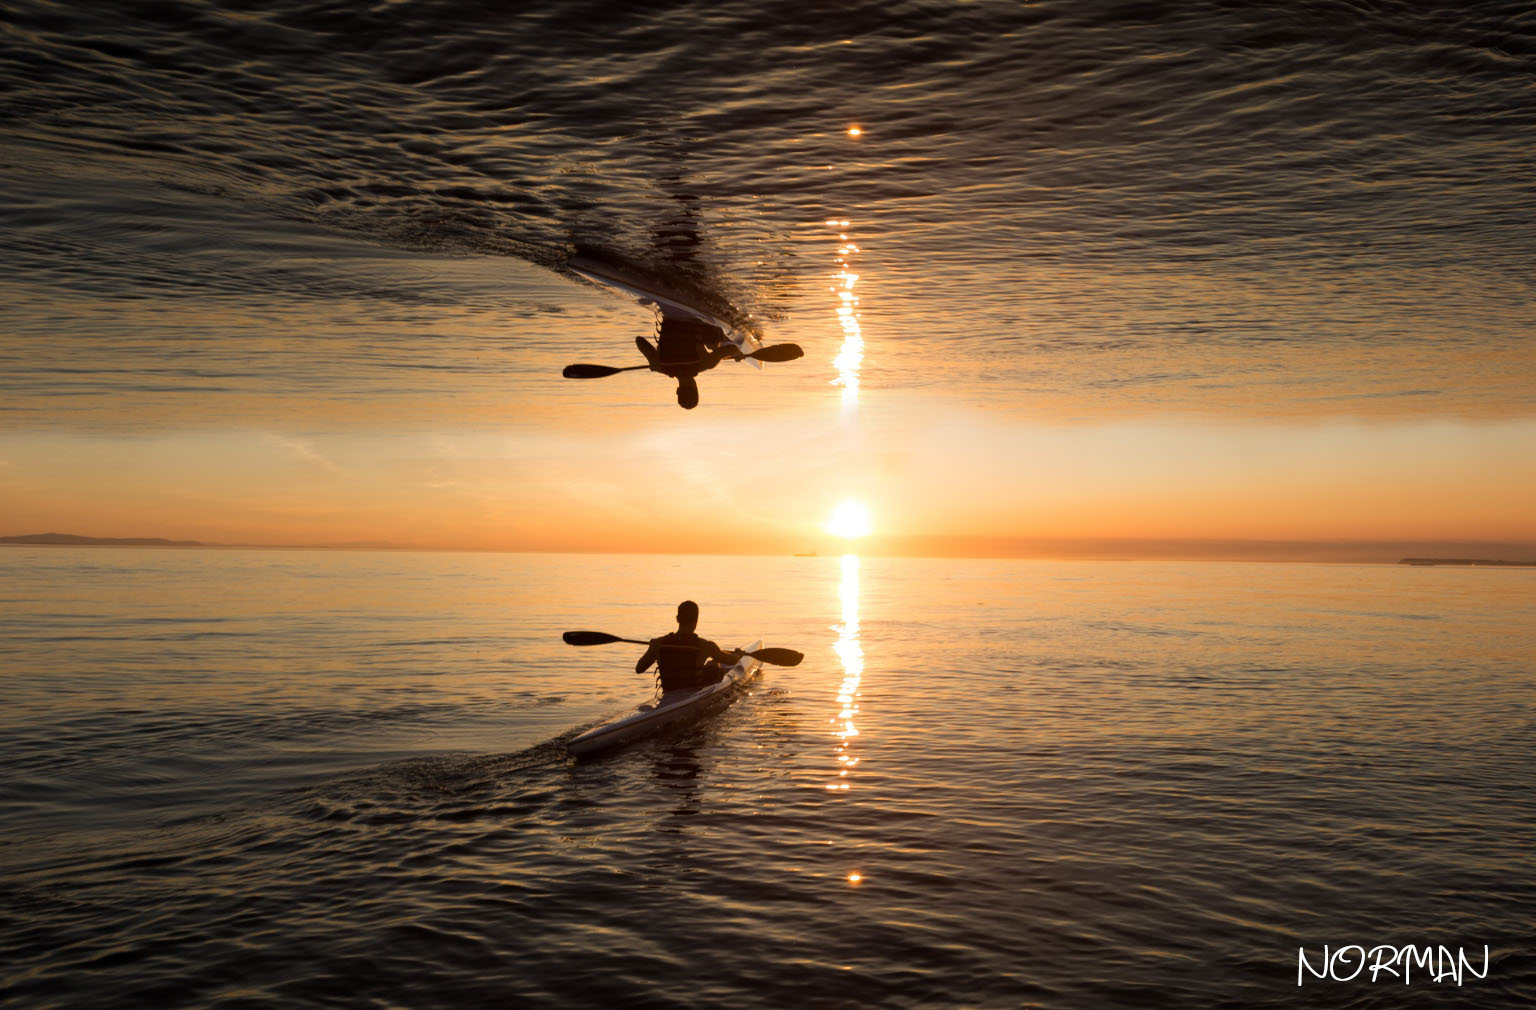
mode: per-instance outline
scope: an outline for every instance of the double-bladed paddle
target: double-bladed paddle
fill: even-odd
[[[803,349],[799,345],[792,343],[765,346],[754,351],[744,353],[743,357],[768,362],[786,362],[798,359],[804,355]]]
[[[650,641],[628,639],[604,633],[589,631],[568,631],[561,636],[566,643],[575,646],[591,646],[623,642],[650,646]],[[743,653],[765,663],[778,666],[792,667],[798,665],[804,658],[804,654],[792,649],[771,647]]]
[[[625,371],[645,369],[650,369],[649,365],[630,366],[624,368],[594,364],[577,363],[566,366],[562,372],[563,377],[577,379],[599,378]]]
[[[562,374],[565,378],[586,379],[605,377],[625,371],[649,369],[650,364],[624,367],[579,363],[569,365],[564,368]],[[801,358],[804,353],[802,348],[792,343],[767,346],[750,352],[744,353],[743,357],[768,362],[786,362]]]

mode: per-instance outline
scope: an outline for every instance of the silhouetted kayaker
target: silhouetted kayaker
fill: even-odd
[[[743,654],[741,650],[723,651],[715,642],[701,638],[695,632],[699,617],[699,606],[694,601],[684,601],[677,606],[678,631],[650,640],[648,649],[636,664],[636,673],[644,673],[653,663],[657,663],[663,692],[674,689],[698,687],[719,681],[727,668],[735,664]]]
[[[630,298],[659,315],[658,346],[646,337],[636,337],[636,344],[647,362],[643,365],[613,366],[590,363],[572,363],[561,370],[564,378],[586,380],[644,369],[659,372],[677,380],[676,402],[686,410],[697,406],[700,394],[694,377],[724,361],[750,359],[755,366],[796,360],[804,355],[803,349],[793,342],[764,346],[760,334],[725,321],[657,290],[650,281],[637,277],[616,266],[578,255],[570,258],[566,264],[573,274]]]
[[[664,317],[658,334],[659,348],[644,337],[636,337],[636,343],[652,370],[677,379],[677,402],[685,409],[695,408],[699,401],[699,391],[694,377],[701,372],[712,368],[725,359],[742,360],[743,353],[719,328],[701,321]]]

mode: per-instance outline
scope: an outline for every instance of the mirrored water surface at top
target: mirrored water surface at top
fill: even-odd
[[[106,386],[152,416],[235,407],[266,420],[345,360],[364,361],[373,396],[407,399],[418,420],[455,408],[414,394],[450,378],[469,397],[526,374],[549,374],[626,317],[575,285],[517,267],[557,270],[573,250],[596,247],[705,290],[814,350],[815,368],[787,369],[777,393],[811,401],[853,356],[825,292],[827,220],[850,220],[870,355],[859,371],[864,387],[957,391],[969,401],[1067,414],[1092,389],[1120,414],[1180,407],[1221,412],[1337,413],[1499,416],[1529,412],[1536,394],[1519,372],[1533,320],[1528,144],[1533,27],[1524,5],[1494,0],[1444,7],[1243,7],[1201,2],[1158,13],[1136,4],[877,4],[816,13],[733,3],[681,4],[644,14],[612,3],[533,3],[494,13],[441,0],[415,0],[375,9],[206,5],[7,5],[4,35],[4,300],[11,306],[7,388],[14,417],[103,423],[89,390]],[[247,337],[244,353],[184,370],[211,318]],[[244,398],[256,377],[268,400]]]

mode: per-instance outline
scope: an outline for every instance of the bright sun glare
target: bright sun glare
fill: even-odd
[[[850,538],[862,537],[871,533],[871,518],[869,510],[864,504],[849,499],[837,505],[831,514],[826,525],[827,532],[835,536]]]

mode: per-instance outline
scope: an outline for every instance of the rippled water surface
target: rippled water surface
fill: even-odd
[[[942,390],[985,403],[1066,411],[1083,390],[1100,391],[1103,413],[1181,408],[1269,412],[1523,414],[1536,402],[1528,371],[1536,250],[1530,145],[1536,18],[1527,4],[1491,0],[1464,3],[1096,4],[676,4],[646,11],[608,2],[319,4],[9,3],[0,16],[4,293],[13,345],[4,380],[11,418],[110,424],[110,410],[173,421],[193,411],[270,422],[287,400],[341,384],[348,391],[330,419],[477,414],[506,398],[506,382],[553,374],[579,350],[628,345],[629,314],[557,274],[573,250],[594,250],[655,273],[810,350],[773,388],[790,399],[824,390],[840,342],[825,282],[840,248],[829,219],[858,246],[871,387]],[[209,341],[211,318],[244,352]]]
[[[3,992],[15,1006],[508,1005],[1247,1007],[1525,1006],[1536,978],[1527,943],[1536,906],[1532,798],[1536,621],[1528,571],[1392,567],[14,548],[0,552],[0,686]],[[700,601],[703,633],[729,646],[760,638],[807,653],[799,668],[769,668],[721,715],[592,761],[569,760],[562,741],[645,696],[632,647],[568,648],[558,632],[583,627],[641,639],[667,630],[676,600]],[[1296,982],[1296,948],[1437,942],[1493,958],[1487,979],[1440,983]]]
[[[1530,1006],[1536,989],[1531,571],[1291,565],[1192,565],[3,547],[0,576],[0,1001],[21,1007],[502,1006],[1283,1007]],[[455,487],[469,505],[424,521],[419,542],[451,543],[459,525],[518,526],[554,466],[597,468],[667,449],[667,433],[618,442],[654,400],[641,385],[561,383],[562,365],[627,352],[647,313],[578,281],[566,265],[579,252],[661,278],[703,306],[807,350],[791,367],[710,373],[721,451],[856,473],[819,426],[788,432],[772,420],[827,417],[851,371],[868,398],[836,419],[840,440],[907,412],[946,453],[963,450],[933,402],[1052,421],[1135,417],[1528,419],[1533,408],[1536,17],[1526,3],[1297,3],[759,4],[177,2],[15,3],[0,8],[0,504],[61,487],[153,516],[160,500],[205,515],[198,485],[225,484],[228,529],[256,513],[299,522],[330,508],[366,538],[374,498]],[[700,601],[709,637],[803,649],[801,667],[768,669],[718,717],[595,761],[568,760],[562,742],[645,695],[630,646],[573,650],[561,630],[657,635],[685,596]],[[1354,943],[1491,948],[1489,977],[1465,983],[1296,982],[1296,948]],[[743,459],[707,460],[679,478],[706,507],[785,524],[784,492],[758,506]],[[931,485],[933,476],[871,433],[865,463]],[[315,437],[352,432],[372,468],[315,449]],[[647,517],[673,505],[649,488],[610,505]],[[858,314],[836,309],[857,273]]]

